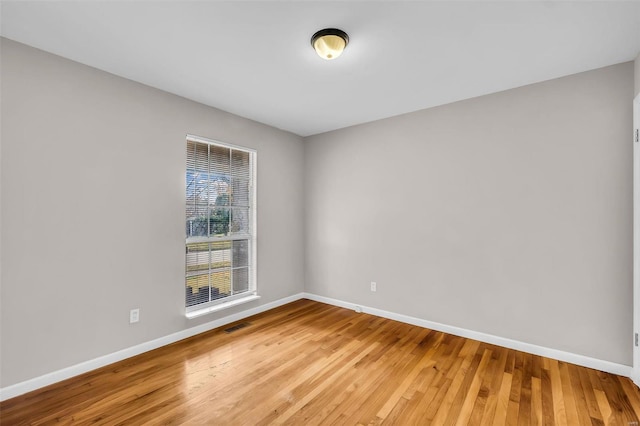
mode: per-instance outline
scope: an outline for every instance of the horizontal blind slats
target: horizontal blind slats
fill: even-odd
[[[252,178],[252,153],[243,150],[187,139],[186,163],[186,303],[187,307],[205,304],[253,290],[251,279],[251,238]],[[221,241],[214,241],[219,238],[225,239]]]

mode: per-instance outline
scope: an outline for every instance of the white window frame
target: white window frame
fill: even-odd
[[[250,155],[250,178],[249,197],[250,201],[249,212],[249,234],[239,234],[223,236],[195,237],[185,237],[185,280],[184,284],[186,288],[187,271],[186,264],[186,248],[188,244],[203,242],[219,242],[239,240],[249,240],[249,265],[248,272],[249,276],[248,291],[187,307],[185,299],[185,314],[187,318],[194,318],[209,313],[214,312],[244,303],[259,299],[257,288],[257,151],[253,149],[203,137],[187,134],[185,143],[191,142],[208,144],[228,149],[246,152]],[[185,160],[185,177],[182,182],[186,182],[186,157]],[[233,275],[230,282],[233,287]],[[186,204],[186,187],[185,189],[185,206]]]

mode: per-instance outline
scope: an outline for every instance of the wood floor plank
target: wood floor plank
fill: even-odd
[[[463,398],[463,402],[458,412],[453,414],[457,417],[455,425],[462,426],[468,423],[475,405],[478,400],[481,386],[484,376],[484,374],[490,362],[492,352],[488,349],[484,349],[480,363],[468,387],[467,387],[460,393]]]
[[[411,349],[423,339],[417,341],[413,340],[407,340],[400,346],[404,346],[406,350],[405,355],[399,361],[395,362],[397,374],[390,375],[386,375],[383,382],[378,385],[383,386],[391,386],[396,389],[401,388],[405,389],[406,375],[417,377],[418,373],[414,375],[414,371],[419,371],[431,364],[429,360],[423,353],[418,353]],[[358,401],[366,401],[356,404],[360,407],[356,410],[349,410],[353,413],[346,420],[347,424],[380,424],[383,420],[378,414],[389,398],[389,393],[382,393],[378,392],[379,386],[375,388],[365,390],[362,386],[357,395]],[[385,363],[394,361],[386,356],[380,360]],[[395,392],[390,398],[396,398]]]
[[[187,424],[247,425],[273,424],[336,425],[449,425],[628,425],[640,419],[640,391],[629,379],[549,359],[308,300],[300,300],[243,320],[249,326],[229,334],[217,329],[0,403],[0,425],[127,425],[150,424],[182,425]]]
[[[425,368],[424,377],[416,391],[411,394],[411,398],[402,413],[395,413],[393,417],[397,418],[397,424],[418,424],[420,418],[425,412],[425,408],[434,399],[438,389],[436,385],[444,375],[443,371],[438,369],[435,365],[431,365]],[[432,352],[432,359],[438,359],[446,351],[446,345],[439,345]],[[385,424],[391,424],[385,420]]]
[[[562,387],[562,393],[565,409],[565,413],[568,424],[579,424],[578,414],[574,394],[574,389],[572,385],[567,364],[563,362],[559,363],[560,376]]]
[[[488,389],[488,395],[482,416],[479,423],[482,426],[488,426],[492,424],[495,417],[498,401],[499,393],[504,377],[503,373],[505,369],[509,352],[508,350],[498,347],[494,347],[494,354],[499,354],[499,358],[495,362],[494,367],[488,374],[484,384]]]
[[[525,426],[529,426],[531,423],[531,410],[532,388],[532,354],[524,354],[523,357],[522,372],[522,376],[518,414],[518,425]]]
[[[601,390],[595,389],[594,393],[596,397],[603,420],[604,425],[609,425],[617,423],[613,417],[613,414],[605,393]]]
[[[471,377],[475,372],[480,362],[481,358],[475,349],[479,346],[479,342],[469,340],[461,352],[465,356],[459,369],[455,369],[456,373],[452,379],[442,400],[438,405],[438,408],[432,422],[439,425],[444,424],[450,412],[450,409],[459,390],[461,389],[465,379]],[[466,383],[470,383],[469,379]]]
[[[579,372],[579,367],[569,364],[565,364],[569,375],[570,384],[569,385],[574,396],[575,403],[575,407],[578,417],[577,424],[587,424],[591,422],[590,413],[587,400],[581,382]]]
[[[500,425],[506,424],[506,419],[508,412],[509,403],[515,363],[515,351],[508,351],[507,360],[504,368],[503,379],[501,382],[501,386],[499,390],[498,401],[496,409],[495,416],[493,420],[493,424]]]
[[[581,386],[585,396],[589,413],[592,423],[597,422],[604,423],[603,417],[598,404],[589,376],[589,369],[583,368],[576,366],[580,379]]]
[[[402,382],[394,391],[382,407],[377,413],[378,418],[385,419],[398,402],[402,396],[409,388],[413,382],[415,382],[418,376],[430,362],[433,351],[426,351],[420,361],[416,363],[410,371],[406,373]]]
[[[633,408],[633,413],[640,413],[640,395],[634,391],[636,388],[635,384],[633,384],[631,380],[627,378],[619,378],[621,385],[623,389],[622,391],[629,399],[629,401]]]
[[[516,425],[520,409],[521,394],[523,378],[523,371],[524,353],[520,352],[516,352],[512,378],[512,384],[509,399],[507,414],[506,423],[510,425]]]
[[[419,411],[414,413],[414,417],[410,420],[412,424],[430,424],[438,411],[443,400],[451,384],[454,377],[463,363],[464,357],[459,355],[465,353],[460,351],[467,342],[451,339],[448,335],[444,337],[443,350],[438,362],[435,367],[437,371],[436,377],[429,389],[425,393],[421,405],[423,408]]]
[[[296,424],[307,424],[314,423],[314,418],[324,418],[325,416],[317,413],[321,411],[328,413],[335,410],[337,415],[354,415],[359,410],[347,409],[351,406],[360,406],[360,412],[364,412],[364,407],[356,402],[363,400],[363,396],[375,394],[376,389],[386,384],[391,380],[401,380],[402,374],[398,374],[397,377],[389,377],[388,372],[382,368],[376,368],[377,365],[389,362],[397,366],[399,370],[408,369],[418,360],[416,356],[411,355],[404,351],[393,352],[382,357],[375,353],[377,349],[366,356],[351,369],[343,374],[329,387],[310,403],[292,417],[290,422]],[[400,347],[409,342],[417,345],[429,331],[415,327],[408,334],[406,329],[397,331],[401,335],[407,336],[399,339],[393,339]],[[376,398],[368,398],[367,403],[376,407],[378,402]],[[343,388],[348,391],[346,393],[335,391]],[[370,373],[363,376],[363,371],[367,371]],[[382,393],[381,397],[389,396]],[[369,413],[373,410],[370,406]]]
[[[633,412],[633,408],[630,403],[628,398],[625,394],[620,384],[619,377],[601,372],[597,372],[598,377],[603,386],[608,400],[616,419],[619,424],[628,425],[638,421],[637,415]]]
[[[532,377],[531,388],[531,416],[530,420],[532,425],[543,425],[542,409],[541,380],[536,377]],[[581,424],[589,424],[587,420],[587,422]]]
[[[559,366],[559,362],[556,360],[551,360],[550,365],[550,371],[551,388],[553,404],[553,408],[554,422],[559,425],[568,425],[565,406],[565,402],[563,394],[562,384]]]

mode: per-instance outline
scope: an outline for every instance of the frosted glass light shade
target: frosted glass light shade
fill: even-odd
[[[321,58],[328,60],[334,59],[340,56],[348,43],[348,36],[344,31],[336,29],[324,29],[314,34],[311,40],[311,44]]]

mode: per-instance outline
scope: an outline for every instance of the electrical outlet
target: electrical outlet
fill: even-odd
[[[139,322],[140,314],[140,309],[138,308],[134,309],[133,308],[130,312],[130,324]]]
[[[376,282],[373,282],[373,280],[370,284],[370,288],[371,292],[376,292],[377,290],[377,286]]]

